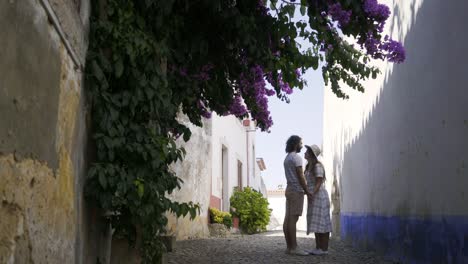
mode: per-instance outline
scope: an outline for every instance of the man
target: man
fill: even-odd
[[[304,201],[304,194],[310,196],[312,195],[308,190],[302,167],[303,162],[301,156],[298,154],[301,150],[303,146],[302,144],[302,140],[299,136],[293,135],[286,141],[286,151],[287,155],[284,161],[284,167],[287,184],[285,195],[286,197],[286,208],[285,217],[283,225],[283,229],[286,241],[287,247],[286,253],[305,256],[310,254],[302,250],[298,249],[296,237],[296,225],[299,218],[302,214]]]

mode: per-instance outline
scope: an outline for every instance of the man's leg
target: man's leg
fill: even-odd
[[[284,235],[286,242],[287,248],[288,250],[291,249],[291,245],[289,237],[289,231],[288,227],[289,227],[288,221],[289,223],[289,217],[287,211],[286,212],[283,224],[283,229]]]
[[[291,248],[291,243],[289,231],[289,219],[291,215],[291,212],[292,208],[290,195],[287,192],[286,195],[285,217],[283,223],[283,230],[286,242],[287,248],[289,251]]]
[[[296,224],[298,220],[299,216],[297,215],[290,215],[289,219],[288,220],[288,232],[290,244],[290,249],[294,249],[293,250],[297,248],[296,231]]]

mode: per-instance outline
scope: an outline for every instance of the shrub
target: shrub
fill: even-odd
[[[266,228],[270,220],[271,211],[268,207],[268,202],[266,198],[259,192],[249,187],[247,187],[242,190],[235,189],[234,193],[230,199],[231,206],[233,209],[233,215],[239,217],[240,221],[240,226],[241,230],[249,234],[257,233],[259,232],[266,231]]]
[[[224,224],[226,227],[231,228],[232,226],[232,215],[228,212],[224,212],[219,210],[215,208],[209,208],[210,214],[210,219],[211,223],[217,223]]]

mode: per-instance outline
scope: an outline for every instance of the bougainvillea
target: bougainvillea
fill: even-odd
[[[376,76],[378,69],[367,65],[369,58],[385,60],[401,64],[405,58],[405,52],[401,43],[382,35],[384,25],[390,15],[389,7],[374,0],[341,1],[337,0],[281,1],[274,0],[268,2],[260,0],[258,1],[219,1],[218,6],[223,10],[217,10],[217,14],[226,18],[236,13],[233,22],[225,27],[210,27],[209,23],[205,25],[214,38],[204,34],[204,29],[202,35],[208,37],[206,45],[219,44],[217,38],[224,40],[229,50],[215,50],[221,54],[228,54],[231,59],[227,68],[220,69],[229,71],[214,75],[222,76],[233,91],[223,104],[219,104],[211,98],[204,98],[204,103],[199,109],[199,116],[208,116],[207,111],[213,110],[219,112],[223,115],[232,114],[240,118],[249,116],[257,121],[258,126],[263,130],[268,130],[273,124],[268,107],[268,96],[276,95],[283,100],[288,101],[288,96],[297,88],[303,88],[305,82],[301,77],[301,71],[311,67],[315,69],[322,60],[323,77],[338,97],[347,98],[340,86],[340,82],[360,91],[364,90],[361,82],[371,76]],[[306,51],[301,51],[297,42],[298,38],[309,40],[313,48]],[[292,22],[297,6],[304,16],[297,23]],[[354,38],[356,43],[347,43],[343,38],[344,36]],[[199,66],[195,76],[201,76],[205,71]],[[221,67],[215,62],[220,58],[215,58],[214,62],[217,66],[210,62],[210,68]],[[202,88],[204,94],[211,96]],[[193,82],[201,79],[193,78]],[[238,38],[232,39],[235,34]],[[209,76],[202,80],[207,81]]]

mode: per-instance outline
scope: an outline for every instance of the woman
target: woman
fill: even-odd
[[[328,250],[329,236],[331,231],[330,208],[330,203],[328,193],[324,186],[325,176],[325,172],[322,163],[317,160],[321,152],[319,147],[315,145],[309,146],[306,145],[306,149],[305,158],[308,162],[305,168],[305,177],[309,191],[312,192],[312,198],[308,198],[307,221],[307,234],[311,233],[315,233],[316,249],[310,251],[311,254],[316,255],[321,255],[328,254]]]

